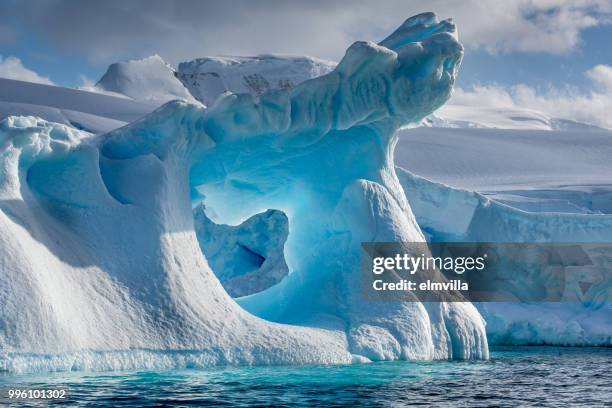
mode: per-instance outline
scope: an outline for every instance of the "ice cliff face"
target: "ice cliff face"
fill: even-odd
[[[360,242],[367,241],[418,241],[424,239],[399,184],[393,164],[394,131],[404,124],[417,122],[448,100],[463,52],[450,21],[440,22],[429,12],[409,19],[394,33],[379,44],[359,42],[352,45],[335,71],[287,90],[270,91],[258,97],[248,94],[227,94],[208,109],[198,105],[174,101],[131,125],[97,137],[32,118],[8,118],[0,127],[0,263],[0,339],[2,368],[11,371],[46,369],[105,369],[147,366],[168,367],[229,363],[236,364],[324,363],[407,358],[486,358],[488,353],[483,320],[471,304],[365,303],[360,299],[357,281]],[[290,275],[271,288],[235,303],[222,287],[202,255],[194,231],[192,204],[205,201],[207,214],[216,222],[236,224],[265,209],[280,209],[289,217],[289,232],[284,252]]]
[[[568,243],[608,243],[612,241],[612,215],[594,214],[532,213],[512,208],[476,193],[432,182],[399,169],[398,175],[419,223],[431,241],[469,242]],[[535,344],[589,346],[612,346],[612,305],[606,301],[611,290],[609,281],[604,280],[591,286],[588,292],[571,297],[564,298],[559,302],[536,302],[490,303],[478,305],[486,320],[489,339],[493,344]],[[515,269],[507,269],[505,279],[517,281],[531,279],[530,287],[546,286],[547,274],[534,272],[534,276],[520,276]],[[610,265],[604,254],[590,253],[594,265],[589,269],[584,267],[581,278],[588,282],[596,274],[598,265]],[[515,292],[520,297],[520,285]]]

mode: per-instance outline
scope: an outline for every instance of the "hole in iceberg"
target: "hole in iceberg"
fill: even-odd
[[[200,247],[211,268],[218,278],[227,292],[233,297],[241,297],[260,292],[279,283],[288,273],[288,269],[284,256],[284,247],[288,234],[288,219],[283,211],[271,209],[252,216],[239,225],[235,226],[214,223],[205,213],[205,203],[194,206],[193,212],[195,229]]]

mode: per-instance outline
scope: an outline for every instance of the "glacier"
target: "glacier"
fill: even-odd
[[[362,302],[355,287],[361,241],[424,241],[424,237],[404,195],[392,162],[397,128],[423,119],[449,99],[463,53],[451,20],[439,21],[432,12],[412,17],[381,43],[356,42],[333,71],[289,89],[271,90],[260,95],[224,93],[210,108],[186,101],[173,101],[127,126],[99,136],[32,117],[10,117],[0,122],[0,368],[5,371],[126,369],[132,367],[186,367],[217,364],[301,364],[403,359],[489,358],[484,321],[475,307],[469,303]],[[264,210],[279,209],[287,215],[289,228],[284,254],[289,274],[267,290],[234,301],[223,288],[202,253],[195,234],[192,207],[203,202],[212,221],[236,225]]]

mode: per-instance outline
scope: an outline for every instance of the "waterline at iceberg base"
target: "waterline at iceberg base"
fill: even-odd
[[[452,361],[388,361],[365,364],[292,366],[215,367],[203,369],[92,373],[82,372],[69,372],[0,376],[0,387],[44,387],[67,390],[66,403],[100,407],[181,406],[284,406],[301,407],[324,406],[453,406],[485,407],[496,406],[542,406],[547,407],[570,406],[606,406],[611,398],[609,392],[612,376],[608,368],[612,353],[612,348],[492,347],[490,360]]]
[[[34,118],[10,117],[0,124],[0,194],[0,328],[1,364],[4,371],[127,369],[141,367],[183,367],[220,364],[294,364],[406,359],[487,359],[488,351],[483,319],[471,304],[362,303],[354,286],[360,241],[424,241],[396,175],[392,157],[398,127],[420,121],[449,98],[462,55],[453,24],[428,13],[411,18],[381,43],[357,42],[350,47],[335,71],[285,91],[271,91],[256,98],[246,94],[226,94],[209,108],[186,102],[170,102],[143,119],[100,137]],[[201,252],[194,231],[192,204],[205,201],[208,214],[215,222],[235,224],[270,207],[286,212],[290,225],[285,254],[290,274],[275,286],[235,303],[221,286]]]

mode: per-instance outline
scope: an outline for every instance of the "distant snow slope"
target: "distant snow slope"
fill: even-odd
[[[143,59],[114,63],[109,66],[106,72],[95,86],[101,90],[113,92],[125,95],[138,101],[145,101],[155,103],[159,105],[168,101],[176,99],[194,100],[190,93],[176,77],[174,69],[157,54]]]
[[[11,115],[34,116],[40,117],[46,120],[71,126],[75,128],[95,133],[106,132],[131,122],[147,114],[156,108],[157,104],[138,102],[125,98],[106,95],[67,88],[0,78],[0,120]]]
[[[475,105],[455,104],[452,100],[437,111],[424,120],[423,125],[429,127],[474,128],[490,128],[524,130],[588,130],[601,129],[596,126],[564,119],[554,118],[535,110],[524,108],[506,107],[494,107]]]
[[[207,105],[212,104],[220,94],[226,91],[237,93],[250,93],[254,95],[259,95],[268,90],[290,88],[306,80],[328,73],[335,67],[336,63],[315,58],[302,56],[261,55],[253,57],[206,57],[179,64],[177,76],[188,89],[195,98]]]
[[[612,131],[554,131],[475,129],[418,128],[401,131],[400,139],[395,152],[395,164],[425,178],[459,188],[481,192],[515,207],[531,211],[543,211],[593,213],[612,213]]]

